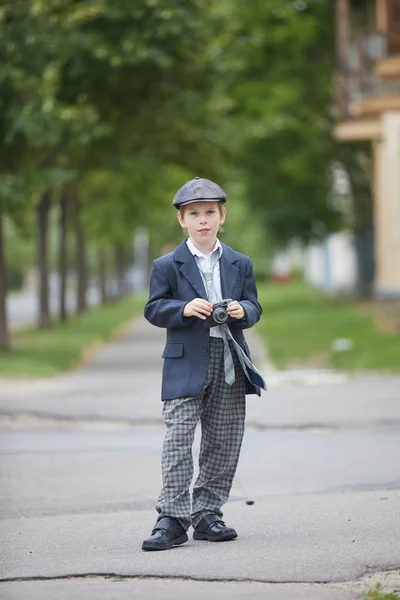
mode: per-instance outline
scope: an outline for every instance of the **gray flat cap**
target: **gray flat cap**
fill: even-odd
[[[223,189],[215,183],[205,178],[196,177],[184,184],[177,192],[173,200],[173,204],[177,209],[181,206],[201,201],[212,202],[220,201],[224,203],[228,200]]]

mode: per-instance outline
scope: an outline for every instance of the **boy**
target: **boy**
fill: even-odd
[[[187,531],[191,524],[194,529],[193,538],[197,540],[228,541],[237,537],[236,531],[223,523],[221,508],[228,498],[238,461],[244,430],[246,393],[260,394],[260,387],[265,388],[265,382],[249,359],[249,352],[242,330],[254,325],[260,318],[262,310],[258,301],[251,260],[220,242],[216,236],[225,220],[227,198],[223,189],[212,181],[197,177],[179,188],[172,203],[178,210],[178,220],[188,237],[174,251],[154,261],[150,284],[150,295],[143,314],[150,323],[167,329],[167,339],[163,354],[164,362],[162,383],[163,417],[167,427],[162,454],[163,487],[156,505],[159,516],[150,538],[143,542],[142,550],[165,550],[188,541]],[[200,419],[202,431],[198,477],[195,483],[191,502],[189,490],[193,475],[192,447],[196,425]],[[224,300],[228,302],[213,310],[213,305]]]

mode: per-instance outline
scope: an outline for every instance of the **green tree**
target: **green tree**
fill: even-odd
[[[6,183],[0,193],[13,199],[13,217],[15,213],[15,189],[21,187],[21,210],[28,211],[37,206],[39,263],[41,274],[41,325],[49,326],[47,283],[47,227],[51,196],[56,198],[67,183],[73,182],[76,190],[87,172],[108,169],[127,182],[126,174],[121,175],[120,161],[127,155],[151,154],[153,163],[159,166],[169,162],[197,168],[209,161],[215,142],[211,139],[213,110],[211,102],[215,72],[212,58],[207,49],[217,29],[216,21],[204,22],[210,14],[211,2],[183,1],[172,4],[168,0],[138,1],[133,7],[122,0],[105,1],[95,4],[84,0],[70,3],[59,0],[33,0],[29,3],[4,2],[0,11],[1,36],[0,55],[7,66],[1,73],[2,92],[0,129],[5,133],[0,150],[0,170]],[[137,189],[130,195],[131,215],[135,213],[134,204],[142,205],[143,190]],[[126,202],[126,198],[114,193],[114,201]],[[123,214],[125,209],[114,206],[116,213]],[[79,195],[84,208],[86,197]],[[9,203],[1,209],[11,211]],[[67,196],[61,195],[65,207]]]
[[[295,235],[307,240],[314,236],[322,222],[326,233],[341,226],[341,215],[331,203],[330,165],[336,154],[337,149],[332,137],[333,22],[333,6],[331,2],[312,0],[305,2],[276,2],[254,2],[250,11],[235,2],[241,25],[233,51],[237,52],[237,44],[241,44],[243,61],[237,83],[231,84],[235,104],[232,115],[242,126],[244,133],[243,147],[237,151],[242,158],[244,176],[247,182],[248,198],[278,243],[284,243]]]

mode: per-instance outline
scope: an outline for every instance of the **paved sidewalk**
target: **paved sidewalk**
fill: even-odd
[[[256,362],[272,385],[262,397],[248,396],[247,434],[225,518],[239,530],[239,539],[226,545],[192,541],[169,552],[145,553],[140,550],[141,540],[148,536],[155,518],[154,503],[160,487],[160,451],[164,434],[159,396],[164,332],[139,319],[129,325],[120,339],[103,348],[91,362],[73,373],[52,379],[33,382],[0,379],[0,482],[1,540],[0,593],[1,599],[104,598],[201,598],[206,594],[213,598],[336,599],[355,600],[379,580],[390,590],[400,589],[400,377],[371,374],[351,378],[333,374],[301,378],[274,372],[257,339],[249,331],[248,338]],[[194,456],[198,455],[199,438],[196,434]]]

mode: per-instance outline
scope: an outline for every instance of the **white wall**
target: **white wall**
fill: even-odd
[[[277,253],[273,265],[273,272],[280,275],[289,273],[293,270],[298,268],[301,262],[305,280],[314,287],[333,293],[354,291],[356,287],[357,275],[356,255],[354,247],[353,237],[350,232],[344,231],[330,235],[325,241],[311,243],[300,251],[297,244],[295,252],[291,243],[286,251]]]
[[[314,242],[308,245],[304,250],[303,265],[304,279],[305,277],[306,282],[315,287],[323,287],[324,282],[325,264],[325,258],[323,246]]]
[[[383,113],[382,120],[382,139],[374,144],[375,172],[374,176],[375,188],[374,218],[376,244],[375,245],[375,257],[376,271],[375,292],[380,297],[400,297],[400,263],[399,259],[400,253],[400,111]]]
[[[330,262],[330,284],[333,291],[340,290],[346,291],[355,289],[357,278],[357,272],[356,255],[353,242],[353,236],[348,232],[340,232],[330,236],[328,240],[328,251]]]
[[[304,256],[304,275],[306,280],[309,284],[329,292],[350,292],[354,290],[356,285],[357,277],[356,255],[352,235],[348,232],[340,232],[329,236],[324,242],[311,244],[305,249]]]

